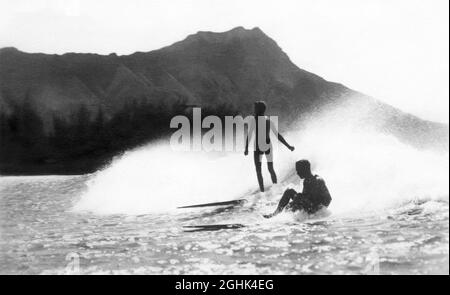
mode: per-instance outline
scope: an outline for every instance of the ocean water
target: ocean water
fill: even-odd
[[[0,177],[0,274],[449,274],[449,211],[448,154],[417,150],[385,135],[340,127],[339,131],[310,128],[301,132],[290,132],[284,136],[297,148],[293,153],[281,148],[275,152],[275,165],[280,181],[275,186],[266,182],[270,179],[265,173],[267,192],[258,194],[252,157],[245,157],[241,152],[218,154],[175,152],[165,143],[151,144],[125,154],[94,174],[73,176]],[[261,215],[273,211],[285,188],[301,189],[301,182],[294,172],[294,162],[301,158],[310,159],[314,171],[324,178],[333,198],[330,208],[311,216],[286,212],[268,220]],[[235,199],[247,199],[243,205],[177,210],[178,206]],[[229,228],[190,226],[232,224]]]
[[[261,212],[269,212],[276,203],[276,196],[281,193],[282,187],[274,187],[265,194],[252,194],[253,200],[236,207],[192,209],[181,209],[143,214],[98,214],[94,212],[80,212],[73,209],[88,188],[88,181],[92,176],[46,176],[42,177],[4,177],[0,179],[1,188],[0,209],[1,240],[0,249],[0,274],[283,274],[449,274],[449,212],[448,201],[438,200],[412,200],[393,207],[371,212],[335,215],[329,210],[310,217],[285,213],[269,221],[261,217]],[[237,224],[245,225],[239,228],[215,230],[196,230],[183,226],[203,224]]]

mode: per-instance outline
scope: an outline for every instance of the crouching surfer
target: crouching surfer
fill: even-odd
[[[299,177],[304,180],[302,193],[298,193],[293,189],[287,189],[284,193],[276,209],[272,214],[264,215],[265,218],[270,218],[280,213],[285,209],[293,211],[297,211],[304,210],[307,214],[312,214],[320,210],[320,209],[328,207],[331,201],[331,197],[324,180],[317,175],[312,175],[309,161],[305,160],[296,161],[296,170]]]

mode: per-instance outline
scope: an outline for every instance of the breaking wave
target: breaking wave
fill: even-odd
[[[297,148],[291,152],[280,146],[275,153],[275,168],[280,180],[279,188],[293,187],[301,190],[301,181],[294,175],[294,162],[304,157],[312,162],[313,173],[317,173],[325,179],[333,198],[329,209],[332,213],[357,212],[382,209],[418,199],[425,200],[435,200],[448,202],[449,188],[449,164],[448,153],[441,154],[430,151],[418,150],[399,141],[395,138],[367,128],[360,128],[356,120],[342,120],[343,116],[334,112],[308,123],[304,123],[284,135],[287,140]],[[179,206],[206,202],[223,201],[246,197],[251,198],[257,189],[257,181],[251,156],[244,157],[243,153],[239,152],[223,154],[200,152],[174,152],[167,143],[159,142],[128,152],[121,157],[113,161],[111,165],[93,175],[89,182],[87,191],[76,205],[74,210],[89,211],[100,214],[140,214],[171,210]],[[270,190],[264,195],[272,202],[279,197],[280,189]],[[265,170],[264,182],[268,187],[271,179]]]

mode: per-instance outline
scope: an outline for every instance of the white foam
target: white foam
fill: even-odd
[[[398,141],[393,137],[377,133],[365,128],[359,128],[358,120],[343,120],[342,111],[339,116],[334,112],[286,134],[285,138],[297,148],[293,154],[282,147],[275,153],[275,167],[281,180],[285,175],[293,173],[295,160],[305,158],[311,161],[314,173],[321,175],[325,179],[333,198],[330,210],[335,213],[381,209],[418,198],[428,198],[434,200],[448,200],[449,188],[448,176],[449,176],[448,154],[438,154],[428,151],[419,151]],[[201,152],[174,152],[167,144],[159,143],[149,145],[141,149],[129,152],[93,177],[89,184],[89,189],[76,206],[75,210],[87,210],[97,213],[105,214],[114,213],[137,214],[174,209],[178,206],[207,202],[222,201],[244,197],[258,188],[251,155],[246,157],[241,153],[231,153],[218,156]],[[266,185],[270,182],[269,174],[264,173]],[[289,182],[297,181],[297,177],[289,177]],[[280,186],[292,186],[286,181]],[[279,198],[278,194],[269,198]]]
[[[137,214],[174,209],[179,206],[195,204],[204,202],[225,201],[241,197],[257,189],[257,183],[252,156],[244,157],[243,153],[238,153],[222,155],[215,155],[199,152],[174,152],[167,144],[160,143],[129,152],[114,162],[110,166],[96,174],[90,181],[88,191],[74,208],[78,210],[86,210],[98,213],[114,213]],[[264,172],[266,182],[270,181],[269,174]],[[279,161],[286,164],[288,161]]]

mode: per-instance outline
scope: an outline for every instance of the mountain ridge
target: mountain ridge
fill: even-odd
[[[290,66],[292,66],[292,71],[296,71],[310,75],[310,78],[325,82],[330,83],[347,91],[359,93],[346,87],[340,83],[328,81],[317,75],[297,67],[274,41],[263,32],[260,28],[256,27],[249,29],[239,26],[228,31],[219,33],[207,31],[200,31],[194,34],[189,35],[184,39],[167,46],[157,49],[145,52],[138,51],[127,55],[118,55],[115,53],[106,54],[88,53],[79,53],[69,52],[61,54],[29,53],[21,51],[14,47],[8,47],[0,48],[0,65],[2,65],[1,61],[5,59],[1,54],[14,54],[22,56],[43,58],[50,62],[60,60],[67,62],[66,58],[78,58],[83,60],[78,62],[88,63],[94,59],[108,59],[107,63],[116,65],[115,71],[112,75],[113,78],[108,79],[112,84],[118,70],[125,68],[129,70],[131,75],[138,76],[132,69],[127,66],[133,63],[132,59],[136,56],[145,56],[146,59],[165,58],[159,55],[164,55],[166,50],[173,52],[184,48],[194,43],[201,42],[208,38],[208,42],[217,41],[221,43],[226,43],[235,38],[254,38],[261,39],[265,42],[268,42],[277,47]],[[138,82],[147,88],[151,88],[151,82],[144,75],[140,75],[140,79],[135,78],[133,82]],[[95,87],[92,88],[84,83],[87,88],[92,92],[96,92],[99,99],[105,95],[98,91],[99,89]],[[3,77],[1,77],[0,84],[3,91]],[[112,85],[105,85],[102,90],[105,90]],[[429,121],[420,118],[418,118],[424,121]],[[448,124],[440,123],[439,124],[447,125]],[[364,96],[368,95],[360,94]]]
[[[25,105],[40,117],[46,134],[50,135],[55,132],[55,121],[70,125],[78,124],[82,113],[86,111],[85,120],[94,121],[99,116],[106,121],[111,120],[127,111],[131,105],[143,105],[152,113],[161,108],[168,114],[184,105],[198,105],[213,112],[224,110],[245,115],[251,113],[254,100],[264,100],[268,103],[270,114],[280,115],[282,127],[296,121],[299,116],[316,113],[334,104],[357,103],[368,109],[366,123],[372,124],[382,131],[395,136],[401,140],[420,148],[436,148],[448,151],[448,125],[424,120],[335,82],[330,82],[295,65],[277,43],[258,28],[248,29],[239,27],[220,33],[200,31],[168,46],[146,52],[136,52],[128,55],[85,53],[68,53],[60,54],[26,53],[12,47],[0,48],[0,115],[7,118]],[[141,134],[141,141],[151,135]],[[153,133],[151,128],[142,132]]]

